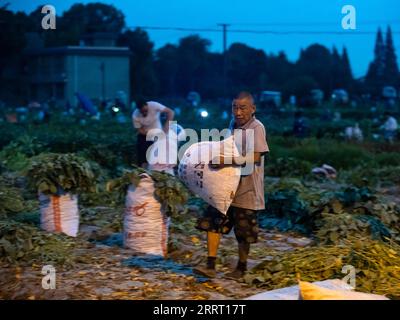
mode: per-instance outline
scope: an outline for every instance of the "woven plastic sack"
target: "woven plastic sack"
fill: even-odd
[[[47,232],[63,233],[72,237],[76,237],[79,229],[79,220],[78,199],[77,195],[74,195],[67,193],[60,195],[47,195],[40,193],[39,196],[41,219],[41,228]]]
[[[142,174],[141,179],[137,187],[131,185],[128,189],[126,197],[126,204],[123,227],[124,229],[124,246],[131,249],[136,253],[156,255],[166,257],[167,253],[168,235],[168,231],[170,220],[166,215],[163,210],[160,202],[155,198],[154,193],[155,189],[154,182],[150,176],[146,174]]]
[[[220,155],[228,158],[237,157],[239,154],[236,146],[234,142],[233,136],[221,141],[207,141],[194,144],[189,147],[184,154],[178,168],[178,173],[180,178],[192,192],[199,196],[206,202],[225,215],[232,202],[240,181],[240,167],[236,166],[225,166],[219,169],[213,169],[208,165],[213,158]]]

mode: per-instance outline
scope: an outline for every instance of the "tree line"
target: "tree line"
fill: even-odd
[[[28,15],[22,12],[15,13],[8,10],[6,4],[0,10],[0,38],[3,48],[0,52],[0,78],[4,89],[13,83],[7,76],[7,70],[13,65],[18,72],[23,74],[25,66],[23,52],[27,44],[25,36],[27,32],[37,32],[46,47],[70,45],[79,45],[82,36],[99,32],[117,35],[117,46],[128,46],[131,50],[130,63],[131,94],[133,99],[137,96],[156,97],[185,97],[189,91],[197,91],[204,97],[210,99],[222,98],[224,90],[224,60],[226,69],[226,94],[229,96],[240,90],[248,90],[252,92],[259,92],[263,90],[274,90],[281,91],[285,99],[294,94],[299,98],[305,97],[312,89],[321,89],[327,97],[334,89],[342,88],[354,94],[370,93],[378,95],[384,85],[400,86],[400,78],[390,26],[384,42],[381,30],[378,30],[373,60],[370,65],[366,77],[359,79],[353,77],[346,47],[340,48],[327,48],[319,44],[314,44],[301,50],[298,60],[291,63],[283,51],[276,54],[253,48],[243,43],[232,43],[224,54],[210,51],[210,41],[197,35],[191,35],[180,39],[177,44],[167,44],[156,50],[147,32],[138,28],[133,30],[126,27],[124,14],[114,6],[101,3],[78,4],[73,5],[61,15],[57,17],[57,29],[50,32],[41,28],[40,22],[43,17],[41,6]],[[16,83],[21,83],[17,78]]]

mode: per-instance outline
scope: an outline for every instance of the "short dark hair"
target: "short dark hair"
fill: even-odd
[[[146,100],[142,98],[138,98],[137,100],[136,98],[135,104],[136,102],[136,106],[138,109],[142,109],[147,103],[147,101]]]
[[[247,99],[251,100],[254,105],[254,100],[253,96],[250,92],[246,91],[242,91],[240,92],[236,95],[235,99]]]

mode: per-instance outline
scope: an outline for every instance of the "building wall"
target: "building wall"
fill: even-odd
[[[47,55],[45,56],[33,56],[29,61],[30,81],[31,83],[29,96],[30,100],[36,100],[40,102],[44,102],[53,97],[58,101],[65,101],[66,73],[66,57],[62,55]]]
[[[67,56],[66,66],[67,72],[67,84],[65,90],[65,98],[69,100],[71,104],[76,105],[77,101],[75,96],[75,92],[83,93],[95,102],[99,101],[103,98],[108,99],[115,99],[117,91],[123,90],[129,98],[129,56],[113,56],[97,55],[99,56],[74,54]],[[104,75],[102,71],[102,65],[104,65]]]

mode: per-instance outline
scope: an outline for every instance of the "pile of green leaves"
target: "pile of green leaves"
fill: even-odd
[[[74,154],[43,153],[31,159],[31,163],[26,172],[29,187],[45,194],[56,194],[64,191],[78,194],[84,192],[95,192],[97,179],[100,171],[97,165],[85,159]]]
[[[21,195],[19,190],[15,188],[6,187],[0,184],[0,216],[4,215],[8,213],[16,213],[21,212],[24,208],[24,200]]]
[[[29,164],[29,158],[40,153],[45,150],[43,144],[39,142],[36,138],[24,135],[11,142],[1,150],[0,155],[0,161],[4,167],[9,170],[16,171],[20,171],[25,169]]]
[[[73,260],[72,251],[76,244],[76,240],[70,237],[60,234],[52,234],[41,231],[37,228],[31,225],[14,221],[9,219],[7,220],[0,220],[0,261],[7,263],[21,263],[25,262],[30,264],[34,263],[43,264],[53,263],[59,265],[73,265]]]
[[[360,207],[368,203],[376,201],[377,198],[372,190],[366,187],[359,188],[350,186],[343,189],[339,191],[333,192],[329,192],[322,195],[320,199],[311,203],[312,210],[314,215],[317,219],[319,213],[341,213],[345,211],[352,213],[365,213],[361,210],[356,210]]]
[[[356,270],[356,291],[384,295],[393,299],[400,299],[400,246],[393,243],[385,243],[367,238],[354,238],[341,245],[324,245],[305,248],[289,252],[271,252],[268,260],[264,261],[251,270],[245,277],[245,281],[249,284],[271,290],[286,287],[297,284],[298,276],[304,281],[313,282],[336,278],[341,279],[346,275],[341,272],[344,265],[352,265]]]
[[[314,226],[313,216],[311,214],[307,203],[299,197],[299,192],[296,190],[282,190],[270,193],[266,195],[266,207],[264,212],[259,215],[259,222],[261,227],[269,229],[276,228],[282,231],[294,230],[303,233],[309,234],[312,230]]]
[[[338,243],[343,240],[356,234],[362,234],[373,239],[391,239],[396,241],[400,241],[400,227],[398,222],[400,221],[400,208],[394,203],[388,203],[383,199],[377,196],[368,188],[347,187],[346,189],[332,194],[322,199],[314,206],[312,210],[315,221],[315,231],[317,240],[321,243]]]
[[[150,176],[150,173],[138,166],[133,166],[133,169],[129,170],[125,170],[119,178],[113,179],[107,182],[106,189],[109,192],[118,192],[120,196],[120,199],[123,199],[125,196],[129,186],[132,184],[136,187],[139,183],[141,178],[140,175],[146,173]]]
[[[348,239],[357,236],[368,237],[375,240],[386,240],[392,238],[391,230],[387,227],[376,217],[372,216],[343,213],[338,214],[323,214],[323,218],[317,221],[317,227],[316,238],[318,243],[327,244],[337,244],[342,243]]]
[[[285,177],[275,181],[266,180],[265,192],[266,208],[259,216],[259,222],[261,227],[268,229],[277,229],[281,231],[294,231],[310,235],[315,228],[315,222],[319,216],[319,212],[315,212],[315,207],[320,207],[322,200],[326,198],[329,193],[324,192],[324,191],[305,184],[304,181],[294,178],[289,178]]]
[[[296,231],[310,236],[314,236],[318,243],[327,244],[337,244],[358,234],[372,239],[400,241],[400,208],[394,203],[388,203],[383,198],[377,197],[372,189],[365,187],[358,188],[350,186],[338,191],[323,192],[316,190],[311,190],[307,193],[307,189],[299,180],[285,179],[267,187],[272,191],[266,193],[266,210],[259,215],[260,226],[267,229],[277,229],[283,231]]]
[[[367,204],[362,207],[368,214],[378,218],[382,223],[390,229],[392,233],[396,238],[396,240],[400,242],[400,207],[396,203],[392,202],[385,202],[379,201],[375,203],[371,203]]]
[[[346,187],[343,191],[340,191],[336,193],[336,197],[346,206],[352,205],[356,203],[357,202],[366,202],[371,200],[371,201],[376,199],[376,197],[371,189],[367,187],[363,187],[359,188],[352,186],[348,186],[350,187]]]
[[[189,194],[186,188],[179,179],[174,176],[167,173],[155,171],[147,171],[141,168],[135,166],[133,170],[127,171],[119,178],[112,180],[107,183],[107,191],[118,191],[121,198],[125,197],[128,188],[131,184],[137,187],[142,179],[142,174],[147,174],[153,179],[155,187],[155,196],[161,203],[167,215],[170,216],[179,212],[183,204],[187,202]]]
[[[21,212],[24,208],[25,204],[20,189],[14,187],[11,182],[5,178],[7,177],[0,176],[0,217],[7,214],[11,214]]]

